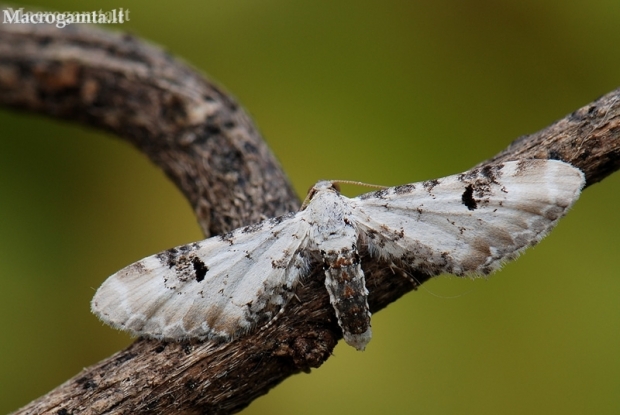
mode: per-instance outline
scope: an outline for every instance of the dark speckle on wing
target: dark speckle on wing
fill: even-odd
[[[220,235],[219,237],[222,241],[227,242],[232,246],[234,243],[234,231],[233,231]]]
[[[479,207],[488,205],[489,201],[489,196],[498,195],[500,192],[507,193],[506,189],[499,181],[502,175],[503,164],[495,164],[481,167],[463,173],[457,176],[457,179],[465,185],[461,198],[462,203],[471,211],[479,208]]]
[[[361,200],[365,200],[373,198],[381,199],[385,199],[385,198],[389,193],[390,190],[386,188],[387,189],[382,189],[377,191],[363,194],[358,197]]]
[[[401,195],[402,194],[406,194],[410,193],[416,189],[415,184],[404,184],[406,185],[395,186],[393,190],[395,194]]]
[[[162,252],[156,255],[160,262],[165,265],[169,268],[171,268],[175,266],[177,262],[177,258],[181,255],[183,255],[182,248],[172,248]]]
[[[250,225],[242,229],[242,233],[254,233],[259,231],[263,228],[264,222],[261,222],[256,224]]]
[[[471,211],[475,210],[477,208],[477,204],[474,198],[473,197],[473,187],[470,183],[466,188],[462,195],[462,203]]]
[[[271,226],[275,226],[281,223],[286,220],[290,219],[296,215],[296,212],[291,212],[284,215],[278,217],[272,218],[267,220],[266,223]]]
[[[435,179],[433,180],[429,180],[422,183],[425,189],[430,193],[434,187],[440,184],[440,180]]]
[[[460,181],[467,182],[484,181],[490,183],[498,184],[498,181],[501,177],[504,164],[499,164],[485,165],[485,166],[467,171],[457,176]]]
[[[501,176],[501,169],[502,169],[504,165],[502,164],[497,164],[495,165],[487,165],[483,167],[482,166],[481,172],[482,176],[486,177],[489,181],[496,183],[497,181]]]
[[[199,282],[203,281],[205,277],[207,272],[209,269],[204,262],[197,257],[192,258],[192,262],[196,277],[196,281]]]

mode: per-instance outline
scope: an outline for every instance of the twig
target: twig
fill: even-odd
[[[217,234],[298,208],[299,204],[289,183],[247,115],[230,96],[190,68],[159,50],[130,36],[113,34],[90,28],[68,26],[61,30],[49,26],[3,25],[0,29],[0,103],[6,106],[76,121],[112,132],[131,142],[163,169],[189,200],[206,235]],[[15,412],[21,414],[185,413],[235,413],[292,374],[319,366],[328,358],[340,335],[320,273],[311,276],[297,292],[298,302],[291,303],[277,323],[230,343],[195,342],[169,343],[140,339],[126,349],[88,368],[47,394]],[[503,160],[529,158],[548,158],[564,160],[583,170],[590,186],[618,169],[620,162],[620,90],[616,90],[539,132],[516,140],[506,150],[482,164]],[[393,278],[390,270],[372,263],[365,271],[372,311],[376,312],[416,287],[404,278]],[[419,285],[430,277],[416,274]]]

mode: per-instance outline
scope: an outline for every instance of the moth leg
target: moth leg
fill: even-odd
[[[364,350],[371,337],[370,320],[371,316],[367,300],[368,291],[365,285],[365,278],[361,266],[357,250],[354,245],[351,250],[346,248],[337,251],[321,252],[324,260],[326,277],[325,284],[330,297],[330,301],[334,309],[346,343],[354,347],[358,350]]]

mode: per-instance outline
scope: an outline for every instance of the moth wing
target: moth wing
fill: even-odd
[[[535,244],[547,235],[578,198],[585,183],[583,172],[567,163],[553,160],[524,160],[491,165],[440,179],[390,188],[366,194],[351,200],[354,220],[370,253],[396,265],[434,275],[444,272],[460,275],[488,274],[501,267],[503,262],[516,258],[524,249]]]
[[[104,322],[118,329],[125,330],[137,336],[146,336],[159,339],[208,338],[230,339],[246,332],[256,325],[264,324],[271,320],[288,301],[299,278],[306,273],[308,264],[304,250],[308,229],[307,221],[300,220],[301,212],[273,219],[199,242],[179,247],[148,257],[129,266],[109,277],[97,291],[91,303],[92,311]]]

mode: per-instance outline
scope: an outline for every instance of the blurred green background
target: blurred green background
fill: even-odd
[[[340,1],[230,0],[178,2],[126,0],[125,1],[55,1],[30,3],[41,9],[80,11],[121,7],[131,10],[129,23],[111,29],[129,31],[160,45],[216,79],[249,110],[301,196],[318,179],[348,179],[391,185],[435,178],[462,171],[504,149],[515,137],[536,131],[620,85],[620,1],[587,2],[559,0],[461,1],[350,0]],[[322,368],[290,378],[246,409],[245,414],[421,413],[426,414],[617,414],[620,410],[620,281],[618,268],[611,260],[618,252],[619,174],[587,189],[576,206],[544,242],[491,278],[473,281],[441,276],[372,317],[374,338],[363,354],[341,343]],[[202,238],[188,204],[159,170],[125,142],[85,128],[32,115],[5,111],[0,112],[0,369],[0,414],[14,410],[132,342],[129,337],[102,325],[89,311],[90,297],[107,276],[136,260],[173,246]]]

